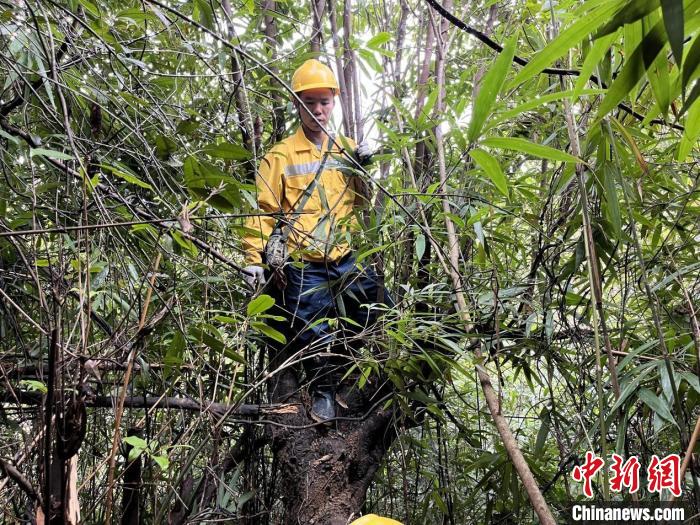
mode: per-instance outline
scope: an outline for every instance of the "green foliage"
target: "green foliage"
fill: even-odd
[[[696,323],[700,252],[698,248],[700,97],[700,2],[696,0],[527,1],[526,9],[480,1],[454,10],[482,32],[493,10],[490,38],[505,48],[500,54],[447,24],[425,2],[353,3],[353,33],[347,45],[356,52],[363,130],[380,148],[374,180],[384,190],[349,238],[360,265],[381,261],[386,283],[397,306],[386,313],[377,332],[365,333],[346,378],[364,391],[374,383],[391,384],[392,395],[375,402],[384,410],[399,410],[398,436],[370,489],[366,508],[411,523],[525,523],[533,520],[525,492],[487,412],[474,367],[487,368],[498,387],[504,413],[548,502],[555,509],[565,508],[582,494],[569,475],[571,463],[590,449],[600,452],[602,422],[609,451],[639,455],[683,453],[679,430],[690,432],[700,410]],[[46,393],[49,334],[59,328],[61,391],[73,392],[79,377],[105,395],[121,391],[126,355],[138,349],[129,396],[165,396],[232,404],[265,403],[271,372],[265,340],[285,344],[295,336],[272,327],[281,306],[268,293],[251,298],[236,269],[242,266],[243,215],[255,210],[254,166],[277,138],[275,117],[292,124],[288,94],[271,73],[286,81],[308,54],[310,3],[278,2],[272,12],[256,1],[231,2],[231,25],[222,3],[199,0],[171,4],[178,14],[152,3],[73,0],[61,4],[37,1],[0,4],[0,302],[0,359],[8,377],[4,400],[23,392]],[[203,519],[237,520],[243,512],[273,522],[281,516],[268,449],[221,474],[216,463],[238,444],[257,441],[235,417],[215,428],[205,408],[201,412],[132,410],[124,421],[144,424],[148,436],[123,438],[132,459],[142,454],[160,466],[145,471],[144,521],[164,523],[184,483],[203,476],[221,514],[213,518],[193,504]],[[112,446],[113,411],[89,408],[90,427],[79,465],[86,522],[100,522],[94,501],[102,501],[106,472],[97,462]],[[599,404],[590,257],[594,247],[601,273],[602,308],[621,394],[614,394],[603,344]],[[26,449],[42,428],[25,406],[4,412],[6,424],[0,440],[8,458]],[[455,310],[449,250],[459,253],[457,269],[469,301],[469,329]],[[446,42],[444,94],[436,84],[434,42]],[[446,182],[439,182],[436,139],[438,124],[444,137]],[[324,21],[321,58],[334,65],[333,37]],[[581,151],[574,154],[564,114],[570,106]],[[581,194],[587,195],[591,246],[586,247]],[[456,225],[457,246],[450,245],[444,218]],[[273,46],[261,28],[276,25],[278,43]],[[9,501],[23,501],[20,490],[8,483]],[[29,460],[22,468],[30,479],[39,468]],[[334,329],[353,324],[352,319],[333,319]],[[432,23],[441,33],[426,38]],[[662,345],[669,350],[669,374]]]

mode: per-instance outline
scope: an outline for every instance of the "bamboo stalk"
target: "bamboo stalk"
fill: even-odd
[[[111,516],[113,495],[112,491],[114,482],[116,461],[116,454],[120,441],[120,427],[127,390],[130,380],[136,355],[139,345],[134,343],[128,357],[127,366],[115,414],[114,433],[109,459],[107,490],[105,506],[105,523],[111,523]],[[161,260],[162,254],[159,250],[156,256],[149,282],[149,287],[146,293],[146,296],[138,327],[138,331],[144,326],[151,299],[157,272]]]
[[[695,427],[686,451],[685,456],[681,465],[679,477],[681,481],[683,479],[688,466],[693,455],[693,451],[695,447],[697,441],[700,436],[700,417],[698,417]],[[672,503],[677,497],[673,494],[671,494],[669,499]]]
[[[521,480],[535,512],[541,524],[554,525],[556,522],[504,416],[501,411],[498,395],[494,388],[487,370],[480,364],[476,364],[476,370],[488,408],[505,448]],[[442,201],[448,240],[449,273],[455,293],[457,310],[467,331],[471,331],[471,322],[468,312],[463,283],[459,273],[460,259],[458,240],[454,224],[450,218],[451,211],[448,199],[443,194]],[[437,56],[436,69],[438,97],[435,107],[438,115],[443,111],[444,65],[444,49],[441,45],[436,45]],[[439,122],[435,129],[436,146],[441,187],[440,192],[444,194],[447,180],[443,138]],[[484,357],[478,347],[474,352],[477,362],[481,363]]]

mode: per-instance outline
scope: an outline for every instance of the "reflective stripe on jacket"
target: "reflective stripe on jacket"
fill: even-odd
[[[288,242],[289,254],[296,254],[305,260],[318,262],[326,260],[337,261],[350,251],[349,239],[350,226],[356,223],[353,211],[356,198],[355,187],[355,177],[350,175],[349,163],[340,152],[338,146],[334,145],[316,187],[291,228]],[[322,159],[322,152],[326,152],[328,140],[326,136],[320,151],[305,135],[300,126],[294,134],[275,145],[260,163],[256,180],[258,209],[262,212],[289,214],[313,180]],[[248,230],[243,240],[247,264],[261,264],[263,249],[278,219],[271,217],[250,217],[246,223]],[[357,147],[352,139],[338,136],[336,140],[349,154]]]

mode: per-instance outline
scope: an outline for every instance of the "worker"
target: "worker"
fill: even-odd
[[[377,318],[377,299],[384,295],[372,265],[366,264],[361,267],[356,263],[349,241],[358,224],[354,212],[363,200],[363,182],[356,164],[367,166],[371,161],[371,150],[363,144],[357,147],[351,138],[326,134],[339,88],[331,68],[312,58],[303,63],[294,73],[291,87],[301,101],[292,99],[301,124],[293,134],[272,147],[260,164],[256,178],[258,209],[271,215],[251,216],[247,222],[247,232],[243,240],[247,264],[244,275],[249,285],[273,296],[286,319],[288,345],[302,356],[311,395],[310,417],[319,422],[334,418],[336,414],[336,389],[347,368],[337,362],[337,353],[349,328],[353,336],[371,326]],[[338,322],[338,318],[351,319],[350,323]],[[327,354],[336,354],[335,360]]]

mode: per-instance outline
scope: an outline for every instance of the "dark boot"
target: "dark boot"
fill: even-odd
[[[335,418],[335,396],[333,390],[313,390],[311,393],[312,399],[312,403],[310,415],[317,422],[323,422]]]

